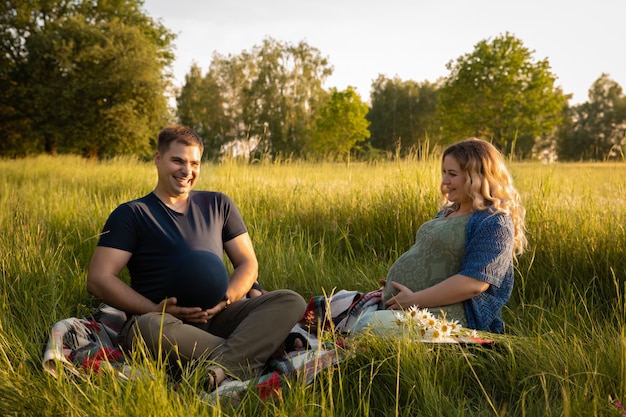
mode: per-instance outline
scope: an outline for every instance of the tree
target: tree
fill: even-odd
[[[514,151],[525,157],[530,154],[536,138],[553,133],[562,122],[563,110],[567,104],[567,97],[554,85],[556,77],[551,73],[548,60],[533,61],[533,51],[528,50],[520,40],[507,33],[490,41],[484,40],[476,44],[473,52],[459,57],[456,61],[446,64],[450,73],[439,92],[438,116],[441,121],[443,132],[447,137],[447,141],[452,142],[468,136],[476,136],[491,140],[504,152]]]
[[[36,25],[32,16],[36,13],[34,3],[15,0],[0,2],[0,99],[0,149],[1,155],[13,157],[39,150],[40,146],[32,134],[32,123],[26,115],[29,111],[31,103],[27,101],[28,92],[20,70],[27,62],[28,55],[25,45],[26,38],[37,29]],[[43,17],[39,21],[46,21]]]
[[[244,89],[244,99],[246,112],[244,114],[245,123],[250,127],[250,134],[262,135],[268,142],[273,154],[300,154],[309,138],[315,111],[324,95],[323,82],[332,72],[327,59],[321,56],[319,51],[304,42],[294,45],[278,42],[268,37],[261,46],[254,47],[248,57],[250,66],[247,73],[251,77],[248,87]]]
[[[626,97],[621,86],[606,74],[602,74],[592,85],[589,91],[589,100],[572,109],[572,120],[571,127],[564,135],[559,147],[559,154],[563,159],[578,160],[604,160],[617,156],[623,157],[626,146]]]
[[[194,64],[185,78],[185,83],[177,97],[177,112],[180,122],[184,125],[191,127],[204,139],[205,145],[204,158],[213,159],[217,156],[222,145],[231,140],[235,140],[237,135],[233,133],[232,124],[226,116],[226,101],[222,94],[218,78],[213,67],[206,76],[202,76],[200,68]]]
[[[404,81],[397,78],[389,79],[381,75],[372,83],[371,102],[371,107],[366,119],[370,120],[371,146],[389,152],[395,152],[399,149],[401,154],[404,155],[417,148],[428,140],[437,137],[438,131],[436,119],[437,86],[428,82],[418,83],[412,80]]]
[[[219,143],[224,144],[230,141],[255,139],[263,153],[289,155],[300,155],[311,136],[315,114],[326,94],[322,84],[332,71],[326,59],[321,56],[318,50],[302,42],[296,45],[279,42],[267,37],[260,45],[238,55],[226,57],[214,54],[209,70],[202,83],[190,76],[178,97],[179,103],[183,105],[178,114],[195,126],[212,126],[212,130],[206,130],[205,135],[219,138]],[[188,106],[191,96],[197,105],[192,112]],[[214,119],[219,115],[224,115],[219,122]],[[214,130],[221,125],[221,131]]]
[[[0,109],[0,125],[10,138],[19,138],[23,148],[16,153],[48,152],[78,153],[88,156],[108,156],[125,153],[146,155],[152,150],[156,133],[168,119],[167,103],[164,94],[170,80],[165,70],[173,58],[169,45],[173,37],[163,26],[154,22],[140,11],[141,1],[121,0],[97,1],[39,1],[30,2],[4,2],[2,11],[1,31],[11,36],[1,42],[5,61],[1,66],[0,82],[8,88],[6,105]],[[4,153],[16,152],[10,143],[0,149]]]
[[[316,121],[316,127],[312,139],[307,148],[312,154],[320,156],[332,156],[344,159],[348,158],[352,149],[359,143],[370,137],[370,133],[368,129],[369,123],[366,118],[368,110],[367,104],[362,102],[360,97],[352,87],[342,91],[332,88],[328,102],[320,109]]]

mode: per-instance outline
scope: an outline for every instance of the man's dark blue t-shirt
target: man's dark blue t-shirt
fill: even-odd
[[[131,279],[131,287],[152,301],[158,303],[173,294],[168,294],[171,271],[176,265],[182,254],[191,250],[209,251],[223,257],[223,244],[247,231],[241,215],[232,200],[223,193],[204,191],[192,191],[189,195],[189,204],[186,213],[180,213],[168,208],[153,192],[139,199],[120,205],[112,212],[104,226],[98,245],[122,250],[133,253],[127,265]]]

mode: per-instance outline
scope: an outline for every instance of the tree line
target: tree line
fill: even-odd
[[[174,89],[170,67],[174,58],[173,49],[174,33],[144,13],[142,0],[10,0],[0,3],[1,58],[0,65],[0,157],[18,157],[41,153],[69,153],[101,158],[124,154],[150,156],[157,133],[164,124],[177,122],[194,127],[205,140],[206,158],[215,159],[226,155],[253,158],[303,158],[330,159],[403,157],[474,135],[491,141],[505,153],[523,159],[596,160],[623,159],[626,146],[626,97],[620,85],[604,73],[590,86],[588,101],[578,105],[569,105],[570,96],[557,87],[548,59],[537,60],[523,42],[508,32],[476,43],[473,50],[447,63],[448,74],[439,80],[418,82],[379,75],[372,83],[368,103],[351,86],[343,90],[323,88],[334,68],[319,50],[303,42],[294,44],[269,38],[239,54],[225,56],[215,52],[206,71],[193,64],[180,88]],[[175,95],[176,109],[168,108],[168,95]]]

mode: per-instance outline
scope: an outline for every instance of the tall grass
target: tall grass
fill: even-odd
[[[626,230],[626,178],[623,164],[556,164],[512,163],[511,168],[526,207],[530,250],[517,261],[515,294],[503,313],[508,329],[493,349],[418,344],[410,334],[395,340],[365,335],[348,343],[348,357],[335,368],[323,372],[310,387],[293,380],[278,398],[261,402],[253,391],[242,398],[238,406],[200,402],[196,384],[192,380],[175,391],[162,365],[140,354],[134,360],[146,373],[126,383],[107,373],[54,379],[42,371],[41,356],[51,325],[64,318],[85,315],[98,303],[85,292],[85,271],[105,218],[119,203],[149,193],[157,180],[153,164],[129,159],[97,163],[71,157],[39,157],[22,160],[0,160],[0,409],[1,415],[148,415],[453,416],[482,415],[542,416],[619,415],[619,409],[608,404],[608,398],[626,399]],[[437,213],[439,170],[438,160],[410,160],[384,163],[279,163],[204,165],[197,189],[221,190],[234,198],[248,225],[260,263],[260,282],[266,289],[291,288],[307,297],[343,289],[374,290],[394,260],[412,245],[418,226]]]

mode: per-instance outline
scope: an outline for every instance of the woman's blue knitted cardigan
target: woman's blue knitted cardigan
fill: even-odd
[[[466,225],[466,246],[461,268],[458,273],[490,284],[489,288],[484,292],[464,302],[466,316],[469,328],[499,333],[504,333],[504,323],[501,317],[502,306],[509,300],[514,282],[513,258],[514,230],[512,219],[507,214],[495,213],[486,210],[474,212]],[[438,216],[444,215],[441,211]]]

